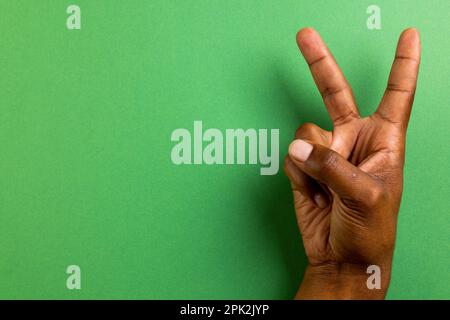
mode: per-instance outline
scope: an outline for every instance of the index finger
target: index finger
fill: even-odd
[[[297,43],[305,59],[309,66],[312,75],[322,97],[329,114],[335,126],[342,124],[355,118],[359,118],[359,113],[350,86],[329,50],[318,33],[313,28],[304,28],[297,33]]]

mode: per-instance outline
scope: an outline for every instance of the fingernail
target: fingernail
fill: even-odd
[[[327,201],[323,195],[319,193],[316,193],[314,196],[314,201],[318,207],[322,209],[327,207],[328,206],[328,202]]]
[[[312,145],[302,140],[298,139],[293,141],[289,147],[289,154],[295,159],[301,162],[303,162],[307,160],[313,149]]]

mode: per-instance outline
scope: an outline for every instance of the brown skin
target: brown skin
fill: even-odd
[[[403,170],[405,155],[405,136],[415,92],[420,59],[420,42],[418,32],[414,29],[406,29],[400,37],[386,90],[376,112],[367,118],[360,117],[351,89],[333,57],[317,32],[310,28],[299,30],[297,37],[298,45],[308,65],[334,125],[333,132],[326,131],[313,124],[305,123],[298,129],[285,161],[285,171],[291,182],[297,219],[309,263],[302,283],[296,295],[297,299],[384,299],[389,285],[396,230],[397,219],[403,187]],[[369,276],[366,271],[369,265],[378,265],[381,269],[381,289],[368,289],[366,283]]]

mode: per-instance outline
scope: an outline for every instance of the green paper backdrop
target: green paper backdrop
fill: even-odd
[[[53,298],[70,299],[93,298],[180,299],[288,299],[293,296],[301,280],[306,261],[295,220],[289,184],[281,169],[276,176],[260,176],[258,165],[175,166],[171,161],[171,132],[178,127],[192,130],[193,120],[202,120],[205,127],[226,128],[280,128],[280,158],[284,155],[296,128],[303,122],[314,122],[330,130],[331,123],[294,39],[300,27],[313,26],[322,34],[352,85],[362,115],[373,113],[383,93],[399,33],[409,25],[420,29],[423,53],[418,88],[408,134],[404,189],[389,299],[450,299],[449,147],[449,61],[450,1],[374,1],[232,0],[224,1],[110,0],[37,1],[1,0],[0,11],[0,298]],[[82,271],[82,290],[66,289],[66,266],[78,264]],[[382,30],[368,30],[366,8],[373,3],[381,7]],[[66,29],[67,6],[74,3],[81,7],[81,30]]]

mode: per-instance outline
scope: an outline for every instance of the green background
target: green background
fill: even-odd
[[[450,1],[375,1],[381,7],[382,31],[366,29],[366,8],[374,1],[287,1],[235,0],[221,1],[113,0],[33,1],[1,0],[0,9],[0,298],[192,298],[266,298],[271,299],[292,298],[300,282],[306,261],[295,220],[289,184],[281,168],[277,176],[259,176],[259,165],[211,166],[177,166],[171,163],[171,132],[178,127],[192,130],[193,120],[202,120],[205,128],[280,128],[280,158],[284,154],[296,128],[303,122],[314,122],[330,130],[331,123],[307,68],[296,47],[295,34],[300,27],[313,26],[322,34],[352,85],[363,116],[374,111],[384,91],[399,32],[410,25],[421,31],[423,53],[418,88],[408,134],[405,183],[389,299],[450,298],[449,249],[449,107],[448,102]],[[66,29],[66,7],[72,3],[81,6],[82,29],[70,31]],[[82,290],[66,290],[66,266],[78,264],[82,271]]]

